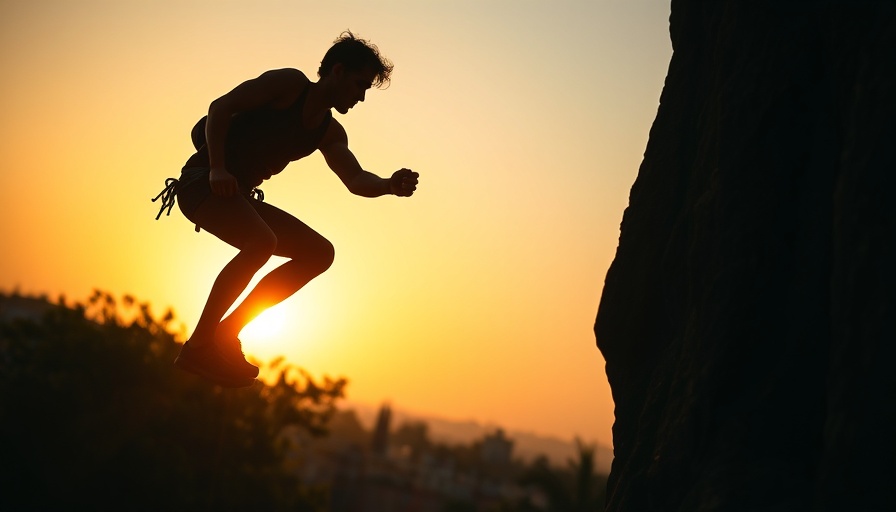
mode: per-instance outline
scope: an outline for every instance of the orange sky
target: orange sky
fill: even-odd
[[[168,176],[176,176],[191,151],[189,130],[211,101],[240,82],[271,68],[298,67],[311,77],[331,41],[345,28],[373,41],[396,65],[391,88],[369,92],[366,102],[340,118],[349,135],[350,146],[366,169],[384,176],[403,166],[420,172],[421,184],[415,197],[366,199],[350,195],[317,154],[293,164],[263,187],[268,201],[295,214],[334,242],[337,262],[328,271],[243,334],[246,352],[265,359],[280,354],[314,374],[348,377],[348,399],[375,405],[387,399],[400,408],[454,419],[496,423],[511,429],[610,443],[613,405],[592,330],[604,276],[616,250],[619,223],[644,150],[671,53],[668,35],[668,2],[641,0],[542,1],[538,0],[333,2],[267,1],[7,1],[0,3],[0,155],[6,187],[0,207],[0,289],[85,299],[94,287],[151,302],[158,313],[170,306],[191,331],[214,277],[235,252],[206,233],[196,234],[177,209],[156,223],[157,204],[150,202]]]

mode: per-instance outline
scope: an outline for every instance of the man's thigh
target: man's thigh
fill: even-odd
[[[291,258],[299,258],[310,253],[323,252],[332,252],[332,246],[328,240],[306,224],[291,214],[273,205],[250,198],[251,205],[276,236],[278,241],[274,255]]]
[[[225,198],[212,194],[196,208],[192,219],[198,226],[238,249],[243,250],[252,245],[267,243],[274,236],[274,232],[263,218],[249,201],[253,201],[242,195],[238,194]]]

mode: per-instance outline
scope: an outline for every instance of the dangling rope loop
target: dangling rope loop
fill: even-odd
[[[166,215],[170,215],[171,210],[175,203],[175,198],[179,182],[174,178],[167,178],[165,182],[165,187],[157,196],[152,199],[152,203],[161,198],[162,201],[160,210],[156,217],[156,221],[160,218],[163,212],[167,209]]]

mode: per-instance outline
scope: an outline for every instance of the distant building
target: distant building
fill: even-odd
[[[381,456],[386,456],[389,446],[389,433],[392,413],[389,404],[384,404],[380,409],[377,418],[373,433],[372,442],[372,451]]]
[[[506,436],[502,429],[497,429],[493,434],[485,436],[482,443],[480,456],[482,461],[485,465],[499,468],[508,466],[511,462],[513,448],[514,442]]]
[[[449,509],[455,510],[486,511],[503,510],[521,503],[541,504],[536,510],[547,510],[546,498],[535,488],[523,487],[517,482],[520,469],[512,460],[515,443],[500,428],[468,444],[431,446],[426,441],[427,424],[406,424],[392,431],[391,425],[395,412],[385,403],[377,413],[368,450],[354,435],[355,442],[330,438],[314,438],[299,431],[290,444],[294,451],[288,459],[288,464],[300,480],[311,488],[329,488],[329,512],[439,512]],[[416,431],[422,448],[418,456],[412,457],[409,450],[402,451],[414,437],[406,429]],[[345,434],[349,429],[334,429],[330,435]]]

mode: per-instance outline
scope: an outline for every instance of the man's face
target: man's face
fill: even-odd
[[[365,98],[366,92],[371,87],[376,75],[374,71],[369,70],[351,71],[343,69],[339,77],[337,91],[335,109],[341,114],[345,114],[359,102],[363,102]]]

